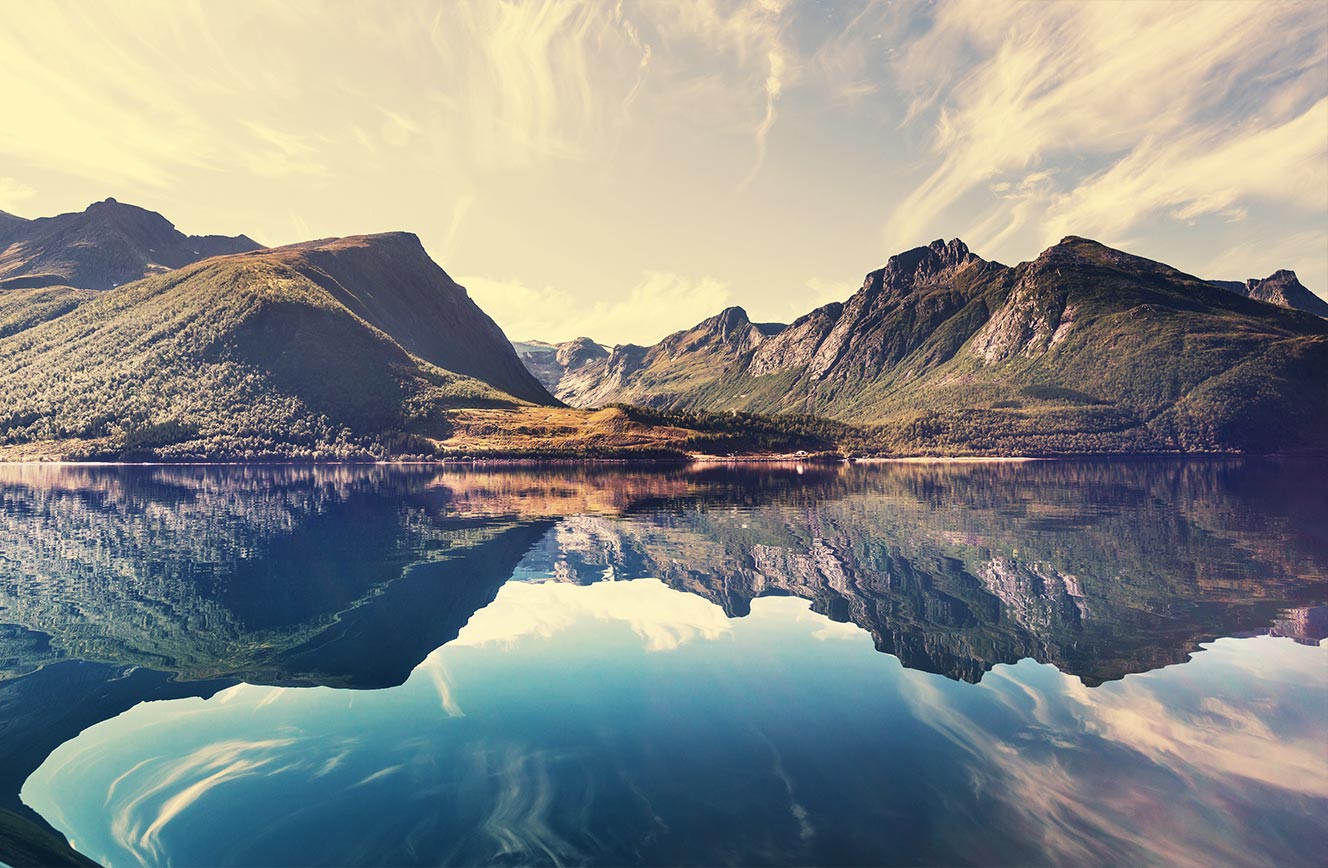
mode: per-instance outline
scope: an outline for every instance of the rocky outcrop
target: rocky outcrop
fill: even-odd
[[[876,377],[920,346],[940,325],[969,302],[978,277],[1002,266],[977,258],[959,238],[948,242],[938,239],[926,247],[920,247],[890,258],[884,268],[867,274],[861,289],[845,303],[825,306],[798,320],[755,353],[747,373],[757,376],[798,368],[810,381],[846,381]]]
[[[6,214],[0,220],[0,288],[27,288],[62,285],[103,291],[151,275],[174,269],[211,257],[261,249],[262,245],[245,236],[185,236],[159,213],[109,199],[93,204],[81,212],[25,221]]]

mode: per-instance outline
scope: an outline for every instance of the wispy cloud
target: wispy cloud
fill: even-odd
[[[899,246],[959,228],[984,247],[1049,242],[1064,234],[1089,234],[1116,241],[1150,218],[1186,221],[1205,216],[1239,220],[1247,203],[1272,200],[1316,214],[1328,210],[1327,84],[1324,79],[1328,17],[1322,7],[1295,3],[952,3],[939,6],[929,31],[912,43],[895,68],[899,85],[911,96],[910,123],[931,123],[934,167],[891,212],[885,234]]]

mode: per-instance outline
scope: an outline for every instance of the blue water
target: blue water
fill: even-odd
[[[137,479],[82,477],[70,488],[133,534],[93,533],[47,481],[9,488],[10,513],[47,530],[45,542],[12,558],[52,599],[22,611],[66,613],[31,673],[17,653],[13,689],[80,665],[103,694],[159,669],[169,680],[110,706],[33,763],[20,799],[82,854],[107,865],[725,864],[746,865],[1315,865],[1328,832],[1328,652],[1320,636],[1324,548],[1314,500],[1264,509],[1284,470],[1147,468],[883,470],[859,476],[574,477],[536,474],[290,479],[266,485],[208,476]],[[38,573],[81,558],[92,578]],[[194,532],[225,515],[230,529],[206,544]],[[326,616],[318,600],[364,592]],[[335,558],[312,555],[328,537],[343,540]],[[264,614],[263,595],[282,601],[287,616]],[[409,660],[417,634],[442,639]]]

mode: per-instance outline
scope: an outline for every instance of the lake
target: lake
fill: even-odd
[[[0,466],[0,863],[129,865],[1317,865],[1328,830],[1328,469],[1299,462],[1211,460],[852,465],[413,467]]]

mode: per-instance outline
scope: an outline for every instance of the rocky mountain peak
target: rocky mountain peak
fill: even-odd
[[[863,288],[869,290],[886,288],[906,294],[914,285],[932,282],[939,277],[950,274],[968,263],[981,261],[979,257],[975,256],[961,239],[955,238],[947,242],[940,238],[923,247],[918,247],[890,257],[885,267],[869,274]]]
[[[1316,295],[1301,284],[1295,272],[1288,269],[1279,269],[1268,277],[1261,279],[1250,279],[1246,281],[1244,295],[1254,299],[1294,309],[1305,311],[1323,317],[1328,317],[1328,302]]]
[[[609,350],[587,337],[580,337],[557,345],[556,362],[564,369],[573,369],[578,368],[589,362],[600,359],[606,359],[609,355]]]
[[[721,339],[726,340],[751,326],[751,322],[744,308],[737,306],[730,306],[714,316],[702,321],[694,330],[699,331],[708,331]]]
[[[1262,286],[1270,287],[1275,286],[1281,286],[1300,285],[1297,275],[1293,270],[1285,269],[1280,269],[1264,279],[1249,278],[1246,282],[1247,289],[1252,290]]]

